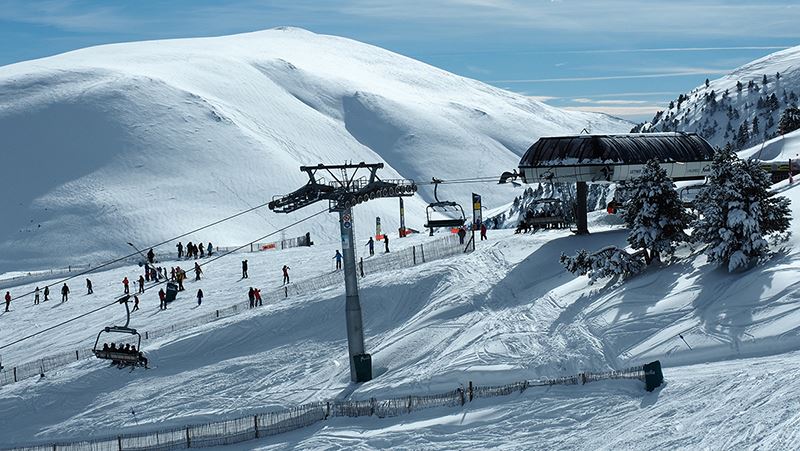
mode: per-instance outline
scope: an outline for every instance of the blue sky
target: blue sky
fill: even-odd
[[[296,0],[292,1],[220,0],[121,1],[103,0],[0,0],[0,66],[98,44],[164,38],[223,35],[289,25],[320,33],[344,36],[383,47],[456,73],[534,97],[560,107],[606,112],[633,120],[644,120],[679,94],[751,60],[789,46],[800,45],[800,1],[764,1],[759,2],[696,0],[657,1],[523,0]]]

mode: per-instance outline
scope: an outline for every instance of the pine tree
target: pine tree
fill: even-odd
[[[708,88],[710,84],[710,82],[708,78],[705,79],[705,84],[706,88]]]
[[[800,129],[800,109],[791,107],[784,110],[784,111],[779,122],[778,129],[778,134],[784,135],[793,131]]]
[[[674,251],[674,243],[687,240],[687,236],[684,231],[688,226],[691,218],[684,209],[672,181],[656,159],[647,162],[641,176],[637,177],[626,184],[626,195],[631,199],[623,217],[630,230],[627,241],[634,249],[644,249],[646,263],[649,264],[659,259],[659,255],[670,254]]]
[[[789,201],[784,197],[777,197],[770,191],[771,183],[768,175],[756,161],[741,161],[729,146],[716,152],[707,186],[696,196],[695,205],[700,215],[693,223],[692,242],[706,245],[705,252],[710,263],[725,264],[730,272],[746,268],[769,254],[769,246],[766,238],[770,235],[784,233],[789,228]]]
[[[752,124],[752,132],[751,130],[752,136],[756,136],[759,132],[759,123],[758,118],[756,115],[753,119]]]
[[[780,76],[780,72],[776,72],[776,80],[780,80],[781,74]]]
[[[736,87],[738,92],[741,92],[743,88],[741,81],[737,81]]]
[[[750,137],[748,124],[748,120],[744,120],[741,124],[737,136],[737,142],[740,146],[744,146],[749,141]]]
[[[768,80],[766,74],[764,74],[762,80],[762,84],[766,87],[767,83],[768,85]]]

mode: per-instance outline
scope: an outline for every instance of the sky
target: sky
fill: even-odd
[[[394,51],[455,73],[536,98],[557,107],[603,112],[637,122],[648,119],[677,95],[757,58],[800,43],[800,1],[753,2],[710,0],[633,1],[567,0],[228,0],[113,1],[109,0],[0,0],[0,66],[99,44],[157,39],[225,35],[291,25],[320,33],[348,37]]]

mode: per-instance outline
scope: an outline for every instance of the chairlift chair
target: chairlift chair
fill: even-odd
[[[557,198],[544,198],[535,200],[532,205],[533,211],[536,211],[536,207],[542,205],[548,205],[553,206],[552,210],[556,211],[556,213],[550,214],[546,214],[525,219],[526,224],[535,230],[539,228],[563,228],[570,227],[573,221],[572,219],[573,215],[567,209],[562,200]]]
[[[128,304],[131,296],[127,295],[117,301],[121,304],[124,304],[126,308],[126,322],[124,326],[108,326],[102,329],[98,334],[93,350],[94,355],[99,359],[106,360],[110,360],[117,363],[121,366],[145,366],[146,359],[140,358],[139,354],[141,351],[141,335],[133,328],[128,327],[130,320],[130,308]],[[107,350],[102,348],[100,344],[100,339],[103,334],[120,334],[129,335],[137,337],[136,349],[137,353],[126,352],[119,350]]]
[[[434,228],[457,228],[463,226],[467,220],[463,209],[460,204],[452,201],[440,201],[438,198],[438,187],[442,180],[433,178],[435,202],[430,203],[426,209],[426,215],[427,221],[424,227],[430,229],[430,236],[433,236]]]

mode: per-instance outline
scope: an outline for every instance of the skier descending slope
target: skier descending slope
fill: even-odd
[[[284,285],[288,284],[290,280],[288,270],[291,269],[291,268],[286,265],[284,265],[282,270],[283,272],[283,285]]]

